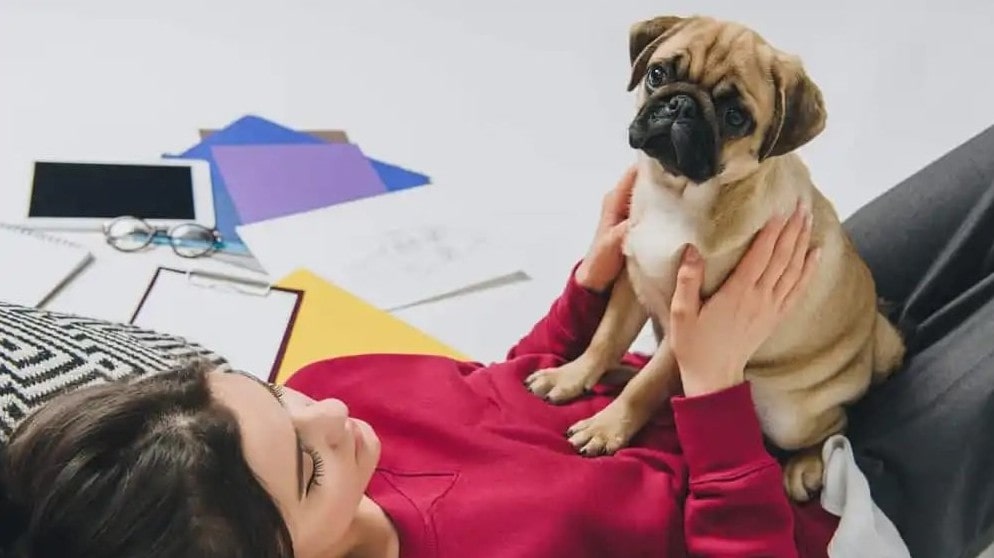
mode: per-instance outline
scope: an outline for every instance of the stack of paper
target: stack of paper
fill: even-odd
[[[431,181],[428,176],[364,156],[357,147],[348,143],[348,136],[343,131],[333,130],[300,132],[256,116],[247,115],[218,130],[200,130],[201,142],[178,155],[165,155],[169,157],[202,159],[210,162],[217,227],[225,243],[225,251],[245,253],[246,247],[237,234],[236,226],[268,218],[293,214],[352,199],[426,185]]]
[[[481,228],[476,207],[460,207],[452,202],[452,192],[431,184],[428,176],[368,157],[342,130],[297,131],[251,114],[217,130],[200,130],[200,143],[173,157],[205,159],[211,164],[216,225],[225,245],[222,252],[250,255],[272,277],[280,277],[303,267],[383,310],[391,310],[522,277],[520,262],[492,232]]]
[[[298,130],[249,114],[219,129],[199,129],[200,142],[184,151],[164,157],[204,159],[211,166],[216,224],[224,245],[220,255],[253,260],[272,278],[285,278],[276,284],[305,293],[284,354],[277,365],[279,382],[308,362],[328,357],[376,352],[428,353],[467,359],[466,354],[439,341],[438,333],[453,340],[447,331],[423,331],[387,313],[421,307],[423,303],[526,280],[520,253],[505,235],[479,222],[480,209],[470,200],[458,202],[459,192],[434,185],[429,176],[369,157],[341,130]]]

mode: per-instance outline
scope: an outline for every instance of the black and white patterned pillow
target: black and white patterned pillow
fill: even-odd
[[[205,358],[221,366],[226,364],[220,356],[196,344],[179,337],[142,329],[132,325],[116,323],[31,308],[0,302],[0,446],[4,443],[20,420],[58,394],[76,388],[126,378],[138,377],[168,370],[189,359]]]

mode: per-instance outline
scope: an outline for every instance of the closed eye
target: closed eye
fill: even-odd
[[[300,437],[299,432],[297,432],[298,460],[300,462],[300,457],[305,454],[310,458],[312,465],[311,470],[311,474],[305,486],[301,480],[302,487],[301,491],[304,495],[308,494],[314,486],[320,486],[320,479],[324,473],[324,463],[322,458],[318,452],[312,448],[303,444]],[[276,384],[268,384],[275,397],[284,405],[285,389],[282,385]],[[298,465],[299,474],[302,479],[303,466],[301,462]]]
[[[303,451],[308,454],[312,462],[312,472],[305,489],[305,493],[309,493],[314,486],[320,486],[320,480],[324,473],[324,461],[318,452],[312,448],[304,446]]]
[[[307,494],[314,485],[319,485],[318,480],[323,472],[323,462],[317,452],[303,444],[301,439],[300,432],[295,429],[296,446],[297,450],[296,461],[298,492],[301,499]],[[285,389],[282,385],[270,383],[263,383],[274,397],[285,407]],[[312,473],[305,486],[304,479],[303,457],[306,452],[312,460]]]

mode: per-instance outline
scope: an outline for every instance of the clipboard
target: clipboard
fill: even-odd
[[[232,368],[251,374],[264,381],[273,382],[280,368],[303,299],[303,291],[246,278],[211,272],[158,267],[130,320],[131,324],[142,328],[179,336],[201,345],[224,358]]]

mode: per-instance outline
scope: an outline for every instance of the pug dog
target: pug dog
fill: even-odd
[[[525,380],[530,391],[557,405],[575,399],[601,381],[605,373],[614,369],[650,318],[659,344],[646,365],[631,377],[612,404],[568,429],[569,441],[585,456],[612,454],[626,445],[664,403],[680,389],[679,370],[664,336],[683,247],[693,243],[706,263],[702,297],[712,294],[732,271],[755,235],[776,214],[787,215],[800,203],[811,213],[811,247],[821,247],[821,261],[814,277],[783,322],[746,365],[745,376],[750,383],[757,414],[767,440],[790,454],[784,469],[785,489],[795,501],[808,501],[822,486],[821,442],[847,427],[846,407],[862,396],[873,382],[887,378],[903,361],[905,342],[878,308],[874,279],[845,232],[832,204],[818,191],[797,151],[825,129],[826,112],[821,92],[796,57],[776,49],[754,31],[738,24],[701,16],[683,17],[666,16],[640,22],[630,29],[631,74],[628,91],[637,90],[636,113],[629,126],[629,143],[637,152],[637,177],[631,199],[628,234],[624,244],[626,268],[613,286],[607,309],[590,344],[579,358],[557,368],[538,371]]]

